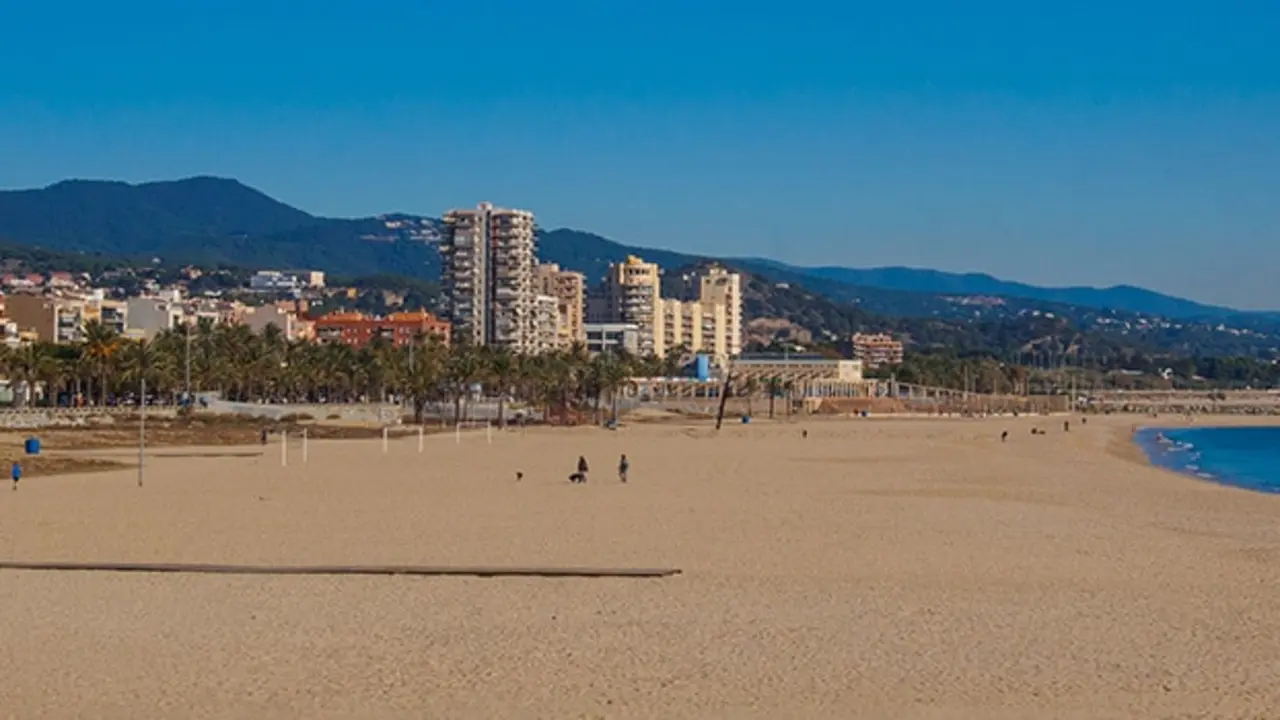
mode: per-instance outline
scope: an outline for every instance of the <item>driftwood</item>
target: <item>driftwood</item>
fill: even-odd
[[[577,567],[521,567],[374,565],[290,566],[162,563],[101,563],[0,561],[0,570],[128,572],[155,573],[188,573],[242,575],[383,575],[509,577],[659,578],[680,574],[681,570],[670,568],[599,568]]]

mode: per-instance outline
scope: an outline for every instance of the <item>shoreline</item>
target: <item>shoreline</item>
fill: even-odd
[[[1234,478],[1209,472],[1196,465],[1183,465],[1161,462],[1155,455],[1158,448],[1148,446],[1143,436],[1148,434],[1153,438],[1168,431],[1249,428],[1280,428],[1280,418],[1253,416],[1226,415],[1209,417],[1210,422],[1196,422],[1195,418],[1179,420],[1171,423],[1151,424],[1132,424],[1122,446],[1112,447],[1111,454],[1117,457],[1203,484],[1243,491],[1254,494],[1277,495],[1280,491],[1252,486],[1247,483],[1247,479]]]

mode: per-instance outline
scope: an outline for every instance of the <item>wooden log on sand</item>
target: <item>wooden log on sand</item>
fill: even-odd
[[[0,561],[0,570],[180,573],[250,575],[392,575],[425,576],[522,577],[641,578],[661,578],[680,574],[682,570],[671,568],[624,568],[436,566],[391,565],[381,566],[274,566],[166,563],[101,563]]]

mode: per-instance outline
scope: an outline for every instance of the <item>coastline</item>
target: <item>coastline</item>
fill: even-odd
[[[1275,495],[1277,490],[1256,486],[1249,477],[1211,472],[1201,468],[1196,461],[1200,453],[1189,463],[1176,461],[1172,449],[1163,449],[1159,439],[1164,433],[1182,431],[1203,431],[1245,428],[1280,428],[1280,418],[1261,416],[1218,415],[1198,418],[1169,418],[1173,421],[1157,424],[1138,423],[1132,424],[1124,441],[1115,443],[1111,451],[1114,456],[1204,484],[1255,493]]]

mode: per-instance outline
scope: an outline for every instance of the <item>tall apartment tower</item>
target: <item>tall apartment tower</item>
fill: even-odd
[[[481,203],[476,209],[450,210],[443,218],[445,227],[440,243],[446,316],[453,326],[453,337],[463,343],[505,347],[521,354],[535,351],[535,227],[533,214],[527,211],[498,208],[489,203]]]
[[[538,264],[535,270],[535,281],[537,292],[557,299],[557,311],[560,317],[560,346],[565,347],[575,342],[585,342],[584,316],[586,307],[586,285],[585,276],[581,273],[561,269],[556,263]]]
[[[704,305],[715,306],[723,306],[725,331],[723,341],[723,347],[716,347],[717,354],[726,354],[730,356],[739,356],[742,351],[743,323],[743,301],[741,287],[741,275],[732,273],[721,267],[716,266],[709,269],[702,275],[699,298]]]
[[[628,256],[624,262],[610,265],[605,281],[606,311],[612,322],[635,324],[638,329],[638,347],[640,355],[661,354],[662,320],[660,289],[660,267],[654,263],[648,263],[635,256]]]

